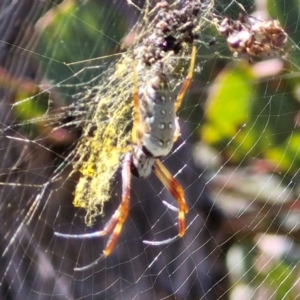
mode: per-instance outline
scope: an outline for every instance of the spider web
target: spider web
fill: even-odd
[[[153,174],[145,180],[132,178],[130,212],[112,254],[91,269],[79,272],[73,269],[90,264],[100,256],[109,237],[78,240],[56,237],[53,232],[76,234],[100,231],[121,202],[121,181],[120,170],[122,157],[131,147],[133,72],[134,63],[137,67],[138,87],[143,86],[150,78],[149,67],[141,67],[141,58],[150,47],[143,48],[143,38],[151,35],[157,10],[153,9],[157,1],[24,1],[4,1],[0,5],[0,37],[1,148],[0,180],[1,218],[1,299],[297,299],[299,295],[299,219],[298,190],[299,149],[298,18],[299,1],[291,1],[202,1],[201,13],[197,17],[197,29],[201,35],[192,41],[197,47],[197,64],[192,84],[179,111],[181,133],[170,154],[161,160],[184,189],[189,208],[186,218],[187,229],[184,237],[169,244],[157,246],[149,245],[143,241],[158,241],[178,235],[177,203]],[[240,13],[264,20],[277,19],[289,35],[285,49],[259,58],[235,55],[228,49],[225,36],[220,35],[216,21],[228,17],[238,21]],[[187,73],[191,54],[191,42],[178,33],[174,32],[177,40],[186,39],[178,53],[167,53],[163,60],[165,73],[169,76],[176,96]],[[170,9],[183,7],[188,1],[177,1]]]

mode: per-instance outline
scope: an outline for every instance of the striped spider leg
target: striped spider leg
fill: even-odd
[[[185,234],[186,227],[185,222],[185,216],[189,210],[185,200],[183,188],[162,163],[160,159],[166,156],[171,150],[179,134],[179,128],[176,113],[180,106],[186,92],[190,85],[193,76],[196,54],[196,49],[194,45],[192,52],[192,56],[188,74],[176,99],[172,96],[167,76],[162,72],[161,68],[157,69],[154,75],[144,88],[138,89],[137,76],[137,72],[134,65],[134,89],[133,93],[134,109],[134,121],[132,133],[132,137],[133,147],[131,151],[125,154],[122,164],[122,200],[119,206],[102,230],[91,233],[83,234],[66,234],[55,232],[56,236],[67,238],[81,239],[88,238],[101,237],[110,234],[108,241],[102,255],[92,263],[83,267],[74,268],[75,271],[83,271],[91,268],[104,258],[110,255],[113,250],[121,232],[123,225],[127,218],[130,204],[131,175],[141,178],[147,178],[153,170],[157,177],[170,192],[178,203],[179,234],[174,238],[161,241],[143,241],[147,244],[154,245],[161,245],[169,243]]]

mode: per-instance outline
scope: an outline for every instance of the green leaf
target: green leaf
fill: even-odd
[[[291,267],[282,261],[275,265],[274,265],[272,269],[264,273],[262,272],[259,273],[261,280],[261,282],[266,282],[271,288],[274,292],[276,300],[283,300],[281,299],[289,300],[293,300],[297,298],[297,293],[294,287],[297,279]]]
[[[226,144],[233,136],[237,134],[240,129],[247,121],[252,99],[253,99],[253,89],[252,84],[254,77],[248,65],[243,62],[239,62],[233,65],[231,64],[220,73],[212,87],[207,102],[205,117],[207,122],[202,131],[203,140],[207,142],[215,144],[224,143]]]

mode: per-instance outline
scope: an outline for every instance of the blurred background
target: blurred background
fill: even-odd
[[[163,162],[183,187],[190,210],[187,216],[187,231],[184,238],[171,244],[155,247],[143,244],[143,240],[154,240],[155,236],[169,237],[177,234],[176,213],[161,202],[166,201],[176,206],[175,201],[152,174],[147,180],[132,179],[131,207],[128,218],[112,255],[93,268],[84,272],[73,271],[74,267],[87,265],[101,255],[108,237],[85,240],[62,239],[54,236],[54,231],[76,234],[100,230],[119,204],[121,196],[121,177],[118,171],[114,181],[110,201],[105,204],[104,216],[99,216],[91,229],[84,223],[85,209],[73,205],[74,191],[81,174],[72,172],[72,154],[82,133],[85,105],[93,107],[94,88],[105,83],[109,72],[114,70],[119,58],[133,42],[136,33],[143,24],[143,10],[148,3],[152,9],[157,1],[66,0],[62,1],[22,0],[0,2],[0,168],[1,256],[0,287],[0,299],[300,299],[299,273],[300,205],[298,201],[299,192],[300,138],[299,50],[298,31],[300,4],[299,0],[279,0],[201,1],[204,10],[213,5],[199,38],[194,43],[197,47],[196,67],[192,83],[179,112],[181,135],[170,154]],[[228,18],[238,20],[241,13],[260,20],[278,20],[288,36],[287,42],[282,49],[263,56],[235,55],[228,47],[225,36],[220,34],[215,19]],[[185,66],[189,64],[190,57],[181,57]],[[174,76],[179,82],[178,89],[183,78]],[[177,4],[185,6],[185,0]]]

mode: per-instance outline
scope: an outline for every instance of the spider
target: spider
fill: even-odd
[[[141,178],[145,178],[149,176],[152,170],[177,201],[179,207],[178,211],[179,229],[178,235],[172,238],[161,241],[143,241],[148,244],[153,245],[161,245],[169,243],[178,238],[184,236],[186,228],[185,221],[185,216],[188,211],[188,207],[184,195],[183,189],[177,180],[170,173],[160,160],[170,152],[174,143],[179,135],[179,127],[176,115],[177,111],[180,107],[185,94],[190,85],[193,76],[196,54],[196,47],[193,46],[189,71],[180,91],[176,99],[171,95],[169,81],[166,75],[159,69],[146,86],[138,91],[137,78],[137,74],[134,68],[134,89],[133,93],[134,115],[134,122],[132,132],[132,137],[133,147],[131,151],[125,154],[122,164],[122,200],[119,206],[102,230],[91,233],[83,234],[67,234],[56,232],[54,234],[59,237],[79,239],[99,237],[111,234],[102,255],[89,265],[82,267],[74,268],[75,271],[81,271],[89,269],[96,265],[102,259],[110,255],[114,248],[128,215],[130,203],[131,175]]]

